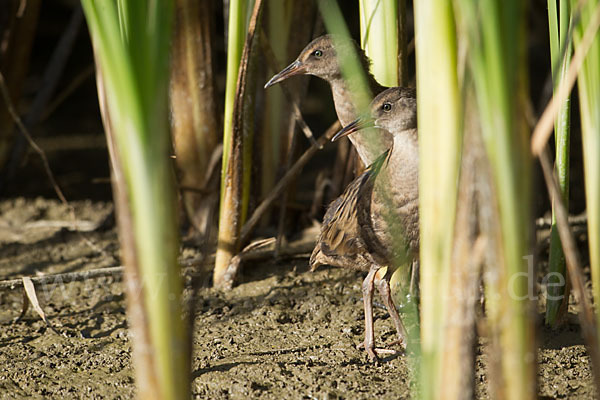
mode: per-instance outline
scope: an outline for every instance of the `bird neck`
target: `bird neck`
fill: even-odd
[[[377,129],[365,129],[348,136],[356,150],[364,165],[369,165],[382,153],[391,147],[392,141],[391,136],[387,132],[383,132]],[[355,84],[339,77],[330,81],[335,108],[339,120],[342,126],[346,126],[359,117],[352,97]],[[372,75],[368,74],[372,95],[379,93],[375,90],[381,91],[382,87],[376,82]]]
[[[408,129],[394,135],[392,150],[389,157],[388,166],[385,170],[385,176],[382,180],[384,185],[388,185],[392,190],[401,192],[409,199],[414,199],[418,198],[418,175],[419,159],[417,133],[416,129]]]
[[[341,76],[330,79],[329,82],[332,90],[333,98],[337,114],[341,124],[344,126],[354,121],[358,116],[355,102],[353,98],[353,92],[357,92],[359,87],[359,83],[357,79],[353,78],[349,80],[345,79]],[[371,93],[369,94],[372,98],[387,88],[380,85],[365,66],[363,72],[367,79],[368,88]],[[366,104],[373,98],[367,99]]]
[[[352,143],[355,147],[359,156],[365,165],[370,165],[379,156],[384,152],[392,147],[392,140],[391,135],[385,131],[375,128],[370,128],[368,129],[363,129],[358,132],[351,135],[349,137]]]
[[[342,126],[346,126],[355,120],[358,116],[353,99],[351,90],[346,80],[340,77],[340,78],[333,79],[329,82],[331,87],[335,109],[339,120]]]

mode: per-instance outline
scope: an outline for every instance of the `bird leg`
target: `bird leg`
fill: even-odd
[[[372,304],[374,288],[377,285],[387,307],[389,312],[393,319],[399,334],[399,338],[398,343],[403,344],[406,333],[392,300],[388,281],[384,271],[384,277],[380,278],[378,273],[383,269],[371,269],[363,282],[362,288],[365,317],[365,337],[364,342],[358,345],[358,348],[364,348],[371,362],[377,360],[377,355],[386,354],[396,354],[396,351],[391,349],[377,348],[374,345],[374,329]],[[395,311],[395,319],[393,313]]]
[[[400,344],[404,349],[406,346],[407,333],[392,298],[389,282],[389,279],[391,275],[388,270],[384,277],[375,276],[374,282],[377,287],[379,292],[397,331],[398,340],[393,344]]]
[[[362,345],[367,353],[370,360],[372,361],[378,359],[374,351],[374,339],[373,316],[372,304],[374,288],[374,280],[377,269],[371,269],[364,280],[362,286],[362,294],[364,307],[365,325],[365,338]]]

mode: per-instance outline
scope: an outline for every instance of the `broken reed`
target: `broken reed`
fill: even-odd
[[[220,140],[219,120],[214,81],[213,43],[214,39],[213,22],[214,15],[212,2],[200,2],[193,0],[175,0],[175,21],[171,51],[170,103],[171,107],[172,135],[178,173],[178,181],[181,188],[182,205],[190,222],[201,237],[208,241],[213,229],[215,208],[218,204],[217,187],[208,187],[211,176],[211,160]],[[200,193],[192,189],[205,191]]]
[[[133,340],[133,358],[139,398],[181,399],[189,397],[189,352],[186,326],[181,307],[182,282],[177,260],[178,248],[178,235],[173,174],[170,153],[168,109],[169,49],[173,11],[173,4],[169,2],[107,1],[83,0],[82,3],[93,44],[97,70],[98,89],[103,119],[112,160],[117,217],[125,267],[129,322]]]

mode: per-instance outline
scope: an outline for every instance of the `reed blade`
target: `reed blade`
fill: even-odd
[[[593,34],[593,38],[578,75],[578,84],[582,133],[585,192],[588,223],[588,243],[594,300],[597,305],[600,300],[600,183],[598,177],[598,171],[600,171],[600,38],[596,30]],[[581,11],[579,21],[575,26],[573,38],[575,51],[581,46],[583,46],[588,27],[597,25],[600,14],[600,0],[588,0],[580,9],[576,6],[580,3],[572,0],[571,5],[572,9]],[[600,328],[600,318],[596,317],[599,330]],[[598,317],[598,310],[595,311]]]
[[[553,88],[555,96],[559,86],[565,78],[570,65],[572,48],[568,35],[570,27],[571,14],[567,0],[560,0],[560,15],[556,7],[556,0],[548,0],[548,11],[552,76],[554,84]],[[557,228],[555,211],[553,206],[553,211],[549,255],[549,266],[546,307],[546,324],[555,325],[561,309],[564,315],[567,308],[569,293],[565,293],[566,285],[566,277],[565,258]],[[570,142],[570,106],[571,100],[569,95],[561,105],[554,125],[556,151],[555,152],[555,164],[563,201],[568,210],[569,190],[569,164]]]
[[[361,46],[372,61],[371,70],[377,81],[381,84],[389,87],[398,86],[399,82],[398,76],[399,70],[399,18],[398,1],[392,0],[359,0],[360,20]]]
[[[103,1],[83,0],[83,6],[93,44],[97,68],[98,89],[102,114],[111,156],[120,240],[123,249],[130,329],[134,332],[133,354],[139,398],[183,399],[189,396],[189,345],[185,320],[182,315],[182,284],[180,270],[177,260],[178,248],[178,234],[172,165],[169,157],[170,151],[168,95],[169,69],[169,50],[173,10],[172,2]]]
[[[419,149],[420,164],[419,171],[421,294],[421,337],[420,394],[423,399],[441,398],[446,391],[450,395],[456,391],[451,386],[446,388],[442,385],[453,380],[448,380],[443,376],[454,371],[443,369],[445,354],[457,346],[445,339],[444,333],[455,310],[449,308],[451,259],[457,200],[457,184],[459,172],[462,137],[461,123],[462,111],[457,75],[457,48],[452,1],[415,1],[415,25],[418,105]],[[456,379],[453,384],[459,383]]]
[[[528,143],[528,132],[524,113],[527,95],[526,59],[525,54],[525,16],[526,2],[519,0],[500,1],[488,0],[477,2],[458,0],[456,4],[458,25],[468,44],[467,63],[472,74],[480,117],[482,137],[491,168],[492,183],[496,201],[490,206],[497,223],[497,233],[492,244],[497,250],[498,258],[487,264],[484,276],[486,287],[486,309],[494,357],[490,367],[494,374],[489,380],[494,383],[490,389],[497,398],[530,399],[535,397],[536,361],[534,313],[530,288],[535,278],[530,246],[531,206],[531,160]]]
[[[225,128],[223,146],[223,170],[221,186],[221,201],[219,219],[219,229],[213,283],[217,287],[221,288],[232,287],[226,272],[232,258],[241,249],[240,234],[241,228],[247,216],[250,193],[251,163],[252,159],[254,112],[254,98],[257,88],[253,83],[257,80],[255,76],[258,51],[257,24],[259,24],[263,4],[263,0],[256,0],[250,18],[241,56],[235,92],[235,97],[231,115],[227,115],[227,102],[226,105]],[[228,132],[227,118],[231,118],[230,132]],[[230,72],[228,69],[228,81]]]

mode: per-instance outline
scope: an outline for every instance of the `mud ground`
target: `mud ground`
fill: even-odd
[[[368,363],[365,355],[354,347],[362,340],[363,324],[360,275],[353,271],[323,268],[314,273],[308,272],[306,258],[277,262],[267,262],[246,266],[239,285],[229,292],[221,293],[209,288],[200,289],[197,317],[194,322],[194,343],[192,367],[192,392],[195,398],[210,399],[282,398],[305,399],[385,399],[408,398],[410,391],[410,375],[407,356],[390,356],[377,365]],[[128,338],[123,286],[119,275],[37,288],[40,303],[56,331],[49,329],[31,309],[20,322],[15,322],[23,303],[21,290],[3,290],[0,296],[0,398],[132,398],[135,393],[131,362],[131,344]],[[52,200],[19,198],[0,202],[0,280],[13,279],[23,276],[78,271],[119,265],[119,253],[111,203],[84,201],[73,202],[76,225],[68,208]],[[593,394],[590,367],[577,323],[570,323],[556,331],[543,329],[539,339],[539,397],[544,398],[590,398]],[[477,398],[487,398],[485,343],[478,348],[476,379]],[[385,311],[376,309],[376,339],[380,342],[392,342],[395,332]],[[194,257],[198,251],[192,246],[183,245],[182,257]]]

